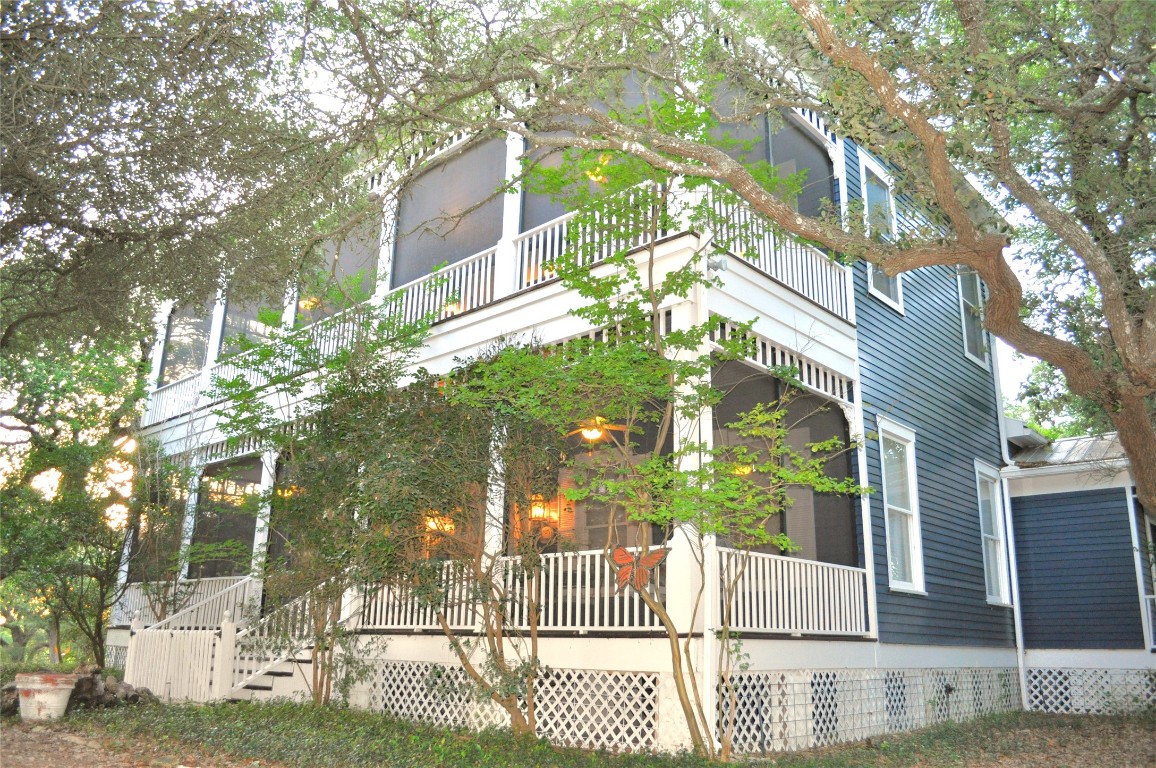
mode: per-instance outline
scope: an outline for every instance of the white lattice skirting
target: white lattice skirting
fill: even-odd
[[[1031,710],[1052,713],[1111,714],[1137,711],[1156,706],[1156,670],[1116,669],[1027,668],[1026,673],[1028,704]]]
[[[567,669],[549,669],[539,678],[537,688],[538,734],[559,745],[638,751],[655,749],[657,742],[658,674]],[[369,708],[400,718],[446,726],[475,729],[509,725],[505,713],[491,701],[478,701],[461,667],[422,662],[386,662],[379,665],[369,681]]]
[[[962,721],[990,713],[1020,708],[1018,677],[1016,669],[955,668],[947,669],[749,671],[735,674],[733,695],[720,685],[720,728],[726,728],[733,710],[733,747],[736,753],[753,754],[811,748],[914,729],[946,721]]]
[[[108,644],[105,649],[105,668],[114,668],[124,670],[127,662],[127,646],[114,645]]]

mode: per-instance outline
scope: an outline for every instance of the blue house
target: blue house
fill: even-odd
[[[1153,564],[1156,520],[1136,499],[1128,461],[1115,434],[1057,440],[1050,443],[1013,420],[1009,433],[1013,463],[1003,469],[1011,497],[1020,624],[1028,705],[1043,711],[1108,713],[1156,703],[1156,647],[1154,628],[1156,599]]]
[[[735,330],[724,318],[753,321],[752,360],[720,366],[714,382],[727,393],[709,430],[715,441],[728,439],[726,416],[777,391],[769,366],[797,368],[808,397],[827,408],[799,426],[810,435],[862,438],[843,470],[876,491],[856,499],[801,494],[775,524],[801,547],[797,553],[736,552],[711,539],[703,551],[705,584],[686,539],[673,537],[654,592],[690,641],[705,709],[732,720],[735,751],[752,754],[829,744],[1021,707],[1056,708],[1061,694],[1039,697],[1045,676],[1057,691],[1062,658],[1041,656],[1065,636],[1054,606],[1079,593],[1055,555],[1066,540],[1074,556],[1092,558],[1101,546],[1135,544],[1136,511],[1123,480],[1071,503],[1094,503],[1099,516],[1062,523],[1053,515],[1060,500],[1032,493],[1035,468],[1007,454],[994,359],[981,321],[985,288],[974,273],[940,266],[890,277],[862,262],[847,267],[764,226],[746,243],[748,255],[718,254],[715,286],[661,307],[672,330],[717,316],[716,339]],[[376,275],[365,287],[378,298],[398,294],[412,319],[432,310],[438,317],[419,363],[437,373],[500,338],[531,336],[552,344],[599,331],[572,314],[579,300],[554,278],[549,264],[564,252],[570,211],[531,192],[493,196],[500,183],[518,172],[523,140],[513,135],[445,146],[376,225],[331,252],[336,275]],[[151,616],[143,587],[131,584],[109,641],[126,649],[130,678],[180,699],[300,695],[303,677],[294,652],[241,664],[215,631],[224,609],[235,619],[260,596],[259,565],[269,545],[270,520],[206,513],[210,500],[276,484],[276,457],[224,441],[207,387],[211,376],[236,370],[221,342],[240,331],[258,340],[265,331],[252,309],[222,298],[207,308],[170,310],[161,320],[144,432],[199,467],[199,497],[186,524],[188,541],[253,540],[253,558],[206,563],[187,575],[191,599],[176,616]],[[558,742],[621,749],[675,749],[688,744],[662,627],[636,594],[613,594],[613,572],[603,553],[605,514],[559,495],[535,508],[560,544],[542,555],[543,608],[538,629],[540,733]],[[453,686],[432,687],[428,681],[465,679],[435,616],[402,589],[385,585],[350,598],[346,628],[363,638],[372,675],[352,692],[353,705],[454,726],[502,723],[502,713]],[[846,214],[860,204],[872,228],[889,237],[925,223],[917,203],[896,194],[886,167],[810,112],[790,112],[780,127],[750,126],[756,149],[771,163],[809,171],[798,207],[809,214],[829,200]],[[1131,548],[1082,578],[1112,582],[1114,616],[1137,618],[1144,560]],[[320,301],[300,292],[285,304],[283,324],[313,320],[304,330],[335,350],[349,339],[343,315],[327,316]],[[181,677],[159,662],[163,631],[187,632],[205,661],[203,674]],[[681,264],[716,238],[688,223],[653,245],[657,266]],[[719,696],[717,630],[724,612],[741,636],[745,665],[730,672],[734,696]],[[1150,624],[1086,628],[1088,644],[1148,653]],[[463,598],[440,617],[466,637],[477,627],[476,606]],[[719,198],[718,209],[738,225],[759,221],[752,211]],[[719,592],[719,576],[740,565],[746,570],[729,600]],[[1135,654],[1118,669],[1145,669]],[[697,611],[691,598],[702,586],[707,597]],[[1090,608],[1108,608],[1089,591]]]

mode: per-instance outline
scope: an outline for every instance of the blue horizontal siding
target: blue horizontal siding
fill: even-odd
[[[997,401],[991,371],[965,357],[955,269],[948,267],[924,268],[903,275],[903,315],[868,294],[865,263],[854,266],[861,389],[867,431],[873,433],[880,413],[916,431],[916,462],[926,596],[890,591],[882,497],[878,491],[870,496],[874,560],[881,641],[899,643],[1014,647],[1014,624],[1011,609],[987,603],[974,462],[977,458],[996,466],[1001,466]],[[848,198],[860,198],[860,170],[856,145],[847,140],[845,147]],[[867,439],[867,483],[877,490],[882,486],[878,439]],[[898,200],[901,229],[926,221],[906,200]]]
[[[1126,489],[1109,489],[1013,498],[1013,520],[1017,546],[1017,566],[1021,599],[1025,647],[1036,649],[1132,649],[1144,647]]]

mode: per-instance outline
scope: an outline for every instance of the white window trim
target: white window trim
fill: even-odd
[[[926,595],[922,548],[922,538],[915,452],[916,431],[882,415],[877,415],[877,423],[884,529],[886,540],[887,568],[890,591]],[[892,578],[890,565],[891,535],[888,519],[889,507],[887,497],[884,462],[885,450],[883,443],[885,437],[908,444],[906,467],[907,480],[911,498],[910,523],[911,538],[908,542],[908,555],[911,564],[912,582],[898,581]]]
[[[867,199],[867,175],[868,170],[887,186],[889,193],[891,236],[893,240],[897,236],[898,226],[893,180],[880,164],[860,148],[858,153],[860,169],[860,194],[862,195],[864,223],[869,229],[870,225],[869,206]],[[867,285],[869,294],[900,314],[905,314],[903,302],[904,282],[902,274],[896,276],[896,284],[897,300],[874,288],[873,279],[874,264],[867,262]]]
[[[1000,472],[998,468],[976,458],[975,463],[977,499],[977,512],[979,512],[979,503],[983,493],[982,482],[986,480],[994,485],[997,498],[995,506],[993,523],[995,534],[993,538],[998,541],[998,561],[996,565],[1000,594],[995,596],[987,593],[987,575],[992,564],[988,562],[987,551],[981,513],[980,518],[980,535],[981,551],[985,577],[984,588],[988,604],[1005,607],[1011,606],[1007,545],[1005,533],[1005,502]]]
[[[959,297],[960,318],[963,346],[965,357],[983,368],[987,370],[990,364],[989,345],[989,337],[983,325],[985,305],[983,293],[983,285],[977,273],[972,269],[957,269],[957,286]],[[978,309],[979,313],[981,341],[983,348],[983,357],[974,356],[967,347],[967,316],[970,311],[969,307],[964,298],[963,281],[964,277],[975,278],[977,285],[977,293],[980,303]]]

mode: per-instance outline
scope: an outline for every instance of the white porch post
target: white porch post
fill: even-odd
[[[491,565],[494,559],[501,557],[504,551],[505,539],[506,509],[505,469],[501,454],[501,447],[505,440],[504,429],[496,428],[491,437],[491,469],[487,482],[487,494],[485,519],[483,523],[483,549],[487,567]]]
[[[517,289],[517,253],[514,241],[520,233],[521,221],[522,185],[518,184],[518,193],[508,193],[503,195],[502,213],[502,232],[496,247],[494,267],[494,301],[498,300],[511,294]],[[520,158],[524,151],[524,141],[520,135],[511,132],[506,135],[505,180],[511,182],[518,178],[522,171]]]
[[[866,589],[868,636],[873,639],[878,637],[878,619],[874,548],[872,531],[871,498],[869,494],[863,494],[860,499],[862,536]],[[864,487],[869,486],[865,436],[866,432],[862,403],[860,380],[858,374],[858,362],[855,362],[854,399],[853,405],[840,404],[853,437],[860,441],[860,446],[856,451],[857,469],[860,485]]]
[[[150,394],[158,387],[162,369],[165,343],[167,339],[168,319],[174,308],[174,302],[166,299],[160,306],[154,318],[154,326],[156,330],[156,337],[150,355],[150,372],[147,387]]]
[[[194,468],[189,481],[188,492],[179,553],[179,578],[183,580],[188,578],[189,560],[189,551],[192,543],[195,526],[199,492],[199,486],[204,469],[204,465]]]
[[[236,625],[230,613],[227,610],[222,618],[214,650],[214,657],[213,678],[211,684],[211,700],[219,701],[226,699],[232,688],[236,643]]]
[[[1127,486],[1123,489],[1126,495],[1128,512],[1128,518],[1135,568],[1136,582],[1139,598],[1140,617],[1142,622],[1142,630],[1145,648],[1150,650],[1154,647],[1153,628],[1153,620],[1149,613],[1148,601],[1146,597],[1145,579],[1141,541],[1139,534],[1141,522],[1136,505],[1136,500],[1131,487]]]
[[[259,508],[256,519],[250,569],[250,575],[256,576],[262,572],[265,566],[269,533],[271,506],[270,500],[266,499]],[[258,489],[259,493],[267,495],[273,491],[276,480],[276,467],[278,455],[276,451],[267,451],[261,455],[261,479]]]

